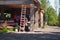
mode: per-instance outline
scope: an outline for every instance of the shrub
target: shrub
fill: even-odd
[[[3,23],[2,28],[2,32],[5,33],[7,32],[7,24],[6,23],[7,22]]]

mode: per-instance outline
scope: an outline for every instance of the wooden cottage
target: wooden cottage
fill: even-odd
[[[18,28],[20,28],[22,24],[25,29],[25,27],[26,23],[29,22],[30,22],[30,31],[35,31],[33,30],[43,26],[43,12],[44,12],[39,1],[37,0],[0,0],[0,27],[5,19],[6,21],[7,19],[7,25],[11,25],[9,26],[14,25],[18,24],[12,21],[14,21],[14,15],[18,15],[20,19],[20,27]]]

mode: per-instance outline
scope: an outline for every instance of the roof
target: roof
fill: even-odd
[[[3,4],[34,4],[33,0],[9,0],[3,1],[5,0],[0,0],[0,5]]]

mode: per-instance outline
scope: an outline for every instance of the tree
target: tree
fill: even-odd
[[[60,14],[59,12],[58,19],[58,25],[60,28]]]
[[[47,12],[46,12],[48,15],[48,25],[56,25],[57,21],[57,15],[55,10],[51,7],[49,7],[48,9],[47,7]]]
[[[43,18],[44,20],[43,29],[44,27],[47,23],[47,12],[46,14],[49,2],[46,0],[41,0],[41,3],[42,7],[45,11],[44,15],[43,13],[44,17],[45,18]]]
[[[43,9],[46,11],[48,2],[45,0],[41,0],[41,4]]]
[[[47,0],[41,0],[41,4],[44,10],[45,10],[44,18],[44,22],[45,26],[47,22],[49,25],[56,25],[57,19],[57,15],[55,10],[51,7],[50,8],[49,1]]]

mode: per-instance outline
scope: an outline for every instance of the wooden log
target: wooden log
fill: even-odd
[[[39,14],[38,8],[36,12],[35,10],[35,27],[36,31],[38,27],[38,21],[39,17],[38,12]]]
[[[34,31],[34,10],[33,6],[35,5],[31,4],[30,3],[31,8],[30,9],[30,31]]]
[[[43,15],[44,11],[42,10],[40,10],[40,22],[41,26],[40,24],[41,28],[43,28]]]

